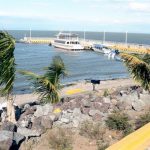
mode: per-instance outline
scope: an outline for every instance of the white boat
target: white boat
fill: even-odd
[[[108,54],[111,53],[111,49],[110,49],[106,46],[99,44],[93,44],[92,48],[95,52],[99,52],[104,54]]]
[[[73,33],[61,33],[61,32],[56,36],[56,40],[55,38],[53,45],[54,47],[68,50],[82,50],[84,49],[83,45],[82,47],[78,39],[78,35]]]

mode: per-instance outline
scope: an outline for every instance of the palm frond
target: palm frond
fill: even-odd
[[[150,59],[149,59],[150,57],[146,55],[147,56],[134,54],[130,54],[122,53],[124,54],[120,54],[124,61],[124,62],[126,65],[128,69],[128,70],[132,76],[133,78],[134,79],[141,84],[142,87],[146,90],[150,90],[150,64],[149,66]]]

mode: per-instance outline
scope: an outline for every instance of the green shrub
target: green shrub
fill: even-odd
[[[97,150],[104,150],[109,147],[109,144],[104,142],[105,141],[98,141],[96,142],[97,146]]]
[[[136,121],[136,127],[137,129],[145,125],[150,122],[150,111],[147,112],[141,115],[140,116]]]
[[[109,96],[110,95],[108,89],[105,89],[103,95],[105,97]]]
[[[86,137],[92,139],[102,140],[104,135],[106,131],[106,130],[101,124],[97,123],[93,124],[95,123],[89,121],[85,121],[81,124],[80,131],[79,133],[81,133],[79,134]]]
[[[106,121],[106,125],[111,129],[119,130],[122,131],[128,128],[129,126],[128,120],[129,122],[129,120],[127,115],[123,113],[118,112],[114,112],[110,115],[109,115]]]
[[[48,137],[50,149],[51,148],[55,150],[70,150],[74,149],[72,147],[73,138],[72,137],[72,133],[71,131],[67,129],[58,128],[49,133]]]

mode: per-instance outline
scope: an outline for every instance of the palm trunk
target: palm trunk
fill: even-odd
[[[13,96],[12,95],[8,95],[7,100],[7,120],[13,123],[16,123],[15,110],[13,103],[14,101],[13,100]]]

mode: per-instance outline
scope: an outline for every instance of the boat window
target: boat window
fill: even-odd
[[[69,42],[66,43],[69,44]]]

